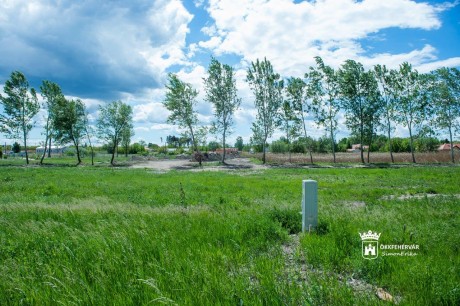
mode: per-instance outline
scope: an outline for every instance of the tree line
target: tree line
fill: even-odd
[[[315,57],[316,65],[309,68],[302,79],[293,77],[285,79],[275,72],[271,63],[266,59],[253,61],[247,70],[246,80],[254,96],[254,105],[257,112],[255,120],[252,124],[252,136],[249,143],[262,147],[262,160],[264,164],[267,142],[278,128],[282,130],[290,153],[294,142],[302,145],[309,154],[313,164],[313,143],[307,131],[307,121],[312,118],[317,126],[323,128],[329,140],[334,162],[337,143],[335,137],[337,133],[339,112],[345,113],[345,125],[359,141],[361,162],[365,163],[364,146],[372,147],[379,131],[385,133],[388,140],[388,148],[393,163],[393,133],[396,125],[405,127],[409,135],[409,145],[413,163],[415,163],[415,136],[432,135],[437,131],[446,131],[452,145],[454,133],[460,133],[460,71],[456,68],[443,67],[429,73],[420,73],[407,62],[403,63],[396,69],[389,69],[384,65],[377,65],[367,71],[361,63],[347,59],[337,70],[325,64],[321,57]],[[207,100],[213,106],[214,114],[211,131],[220,136],[224,150],[226,137],[231,133],[232,119],[241,102],[237,95],[235,73],[231,67],[222,64],[212,57],[207,76],[203,79]],[[168,79],[167,92],[164,106],[172,112],[167,121],[187,130],[186,134],[191,136],[195,150],[199,150],[194,132],[198,125],[196,106],[197,91],[191,85],[180,80],[177,75],[170,73]],[[451,160],[455,163],[453,147],[451,144]],[[367,163],[371,160],[367,150]]]
[[[293,145],[301,143],[313,163],[313,143],[307,131],[307,122],[313,118],[314,123],[325,130],[335,162],[336,138],[339,112],[344,112],[346,126],[361,144],[360,157],[364,164],[364,145],[372,147],[378,133],[384,131],[388,140],[388,148],[393,162],[393,133],[397,124],[408,130],[412,161],[416,163],[414,138],[442,130],[447,132],[451,144],[455,133],[460,132],[460,71],[455,68],[440,68],[429,73],[420,73],[408,63],[403,63],[396,69],[389,69],[384,65],[377,65],[367,71],[361,63],[348,59],[337,69],[327,66],[321,57],[315,57],[316,66],[309,67],[303,78],[282,78],[266,58],[251,63],[247,70],[246,80],[253,94],[256,117],[251,127],[252,131],[251,143],[262,148],[264,164],[267,141],[279,129],[283,132],[290,153]],[[237,94],[235,72],[231,66],[221,63],[212,57],[204,81],[205,100],[212,105],[214,118],[209,129],[199,125],[196,107],[198,92],[192,85],[182,81],[176,74],[169,73],[163,106],[170,111],[167,122],[177,125],[184,130],[184,137],[199,154],[199,144],[205,142],[208,132],[219,136],[223,150],[221,163],[225,163],[226,138],[232,133],[234,112],[240,107],[241,101]],[[46,110],[45,123],[45,146],[51,147],[51,138],[60,144],[72,143],[76,147],[77,163],[81,163],[79,148],[83,140],[88,140],[92,151],[91,139],[94,135],[109,145],[112,153],[111,164],[114,163],[116,149],[120,144],[126,151],[134,134],[132,119],[132,108],[119,100],[100,107],[95,132],[88,123],[88,114],[84,103],[79,99],[66,99],[58,84],[43,80],[40,91],[44,101],[42,107]],[[5,83],[4,95],[0,95],[0,101],[3,111],[0,115],[0,131],[10,138],[22,139],[26,152],[26,164],[30,163],[27,154],[27,135],[35,124],[34,119],[40,109],[35,89],[31,88],[22,72],[15,71]],[[451,158],[454,163],[453,145],[451,146]],[[43,163],[46,149],[39,162]],[[367,159],[369,163],[369,149]]]
[[[51,139],[61,145],[72,144],[76,149],[77,164],[81,163],[80,148],[82,143],[87,140],[91,149],[92,163],[94,165],[94,156],[91,138],[95,136],[111,145],[112,151],[111,163],[113,166],[116,149],[121,144],[125,149],[134,133],[132,119],[132,107],[120,101],[115,101],[104,106],[99,106],[99,115],[95,132],[89,124],[88,115],[85,105],[80,99],[66,99],[59,85],[45,79],[40,87],[43,103],[42,108],[46,110],[44,132],[45,138],[44,145],[45,149],[39,161],[42,165],[46,154],[51,152]],[[34,120],[40,109],[36,90],[30,87],[26,77],[20,71],[13,71],[4,86],[4,95],[0,95],[0,101],[3,111],[0,115],[0,131],[12,139],[22,139],[25,151],[26,164],[29,164],[27,145],[28,134],[35,124]]]

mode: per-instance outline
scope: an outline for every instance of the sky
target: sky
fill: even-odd
[[[246,143],[251,135],[250,126],[256,115],[253,95],[245,81],[247,69],[251,62],[266,57],[283,77],[302,77],[314,63],[314,56],[321,56],[326,64],[338,69],[347,58],[359,61],[368,69],[378,63],[395,69],[403,62],[408,62],[421,72],[427,72],[443,66],[460,68],[460,1],[357,0],[323,0],[311,1],[289,0],[105,0],[0,0],[0,91],[13,70],[21,71],[27,78],[31,86],[38,90],[43,79],[58,83],[68,98],[80,98],[86,104],[93,125],[97,117],[99,106],[119,99],[132,106],[135,132],[133,140],[159,144],[168,135],[179,135],[181,130],[166,122],[169,113],[162,105],[168,73],[174,73],[199,91],[197,107],[201,126],[210,125],[213,118],[211,105],[205,101],[203,82],[211,56],[234,68],[241,105],[234,115],[235,124],[229,143],[233,144],[237,136],[242,136]],[[29,137],[29,144],[38,145],[43,141],[44,110],[36,116],[36,125]],[[309,134],[316,138],[324,135],[324,131],[308,121]],[[348,135],[342,114],[339,119],[338,139]],[[406,137],[404,128],[398,127],[395,134]],[[0,134],[1,143],[12,142]],[[207,141],[218,140],[217,136],[209,135]],[[280,130],[272,138],[277,139],[283,134]]]

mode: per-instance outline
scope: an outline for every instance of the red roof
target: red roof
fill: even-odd
[[[451,144],[448,143],[440,145],[438,149],[439,151],[446,150],[450,150],[451,148]],[[460,144],[454,144],[453,147],[455,149],[460,149]]]

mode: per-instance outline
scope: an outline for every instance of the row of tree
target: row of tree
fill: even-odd
[[[340,111],[345,114],[345,122],[352,134],[357,136],[361,145],[360,156],[364,164],[364,145],[372,146],[378,131],[383,131],[387,134],[391,159],[394,163],[392,140],[392,134],[397,124],[407,128],[412,156],[412,162],[416,162],[414,151],[414,137],[433,134],[435,129],[448,132],[450,144],[453,140],[453,134],[460,131],[460,71],[455,68],[441,68],[426,74],[420,73],[408,63],[401,64],[398,69],[389,69],[385,66],[377,65],[369,70],[364,69],[362,64],[353,60],[347,60],[338,70],[326,65],[320,57],[316,57],[316,67],[310,67],[304,78],[295,78],[283,79],[275,70],[268,59],[253,61],[247,71],[247,82],[254,95],[256,118],[252,125],[251,143],[262,147],[264,164],[267,141],[277,129],[282,129],[290,149],[293,140],[310,139],[307,130],[307,117],[313,117],[315,123],[327,133],[335,162],[336,135],[338,127],[338,118]],[[241,101],[237,96],[235,74],[230,66],[220,63],[212,57],[207,76],[204,80],[207,101],[213,105],[214,117],[211,131],[219,135],[225,149],[225,139],[231,132],[232,118]],[[166,98],[164,102],[165,107],[172,112],[167,121],[187,129],[196,150],[198,149],[194,131],[198,122],[195,108],[198,92],[189,84],[183,82],[174,74],[169,74]],[[310,158],[313,163],[311,142],[304,141],[304,145],[310,154]],[[454,163],[453,145],[451,146],[451,158]],[[369,163],[369,150],[367,159]]]
[[[84,103],[79,99],[66,99],[58,84],[45,80],[39,88],[44,101],[42,107],[46,112],[45,119],[44,144],[45,148],[39,164],[42,164],[47,151],[50,155],[52,139],[61,145],[71,144],[75,147],[78,165],[81,163],[80,149],[81,143],[87,140],[91,148],[92,164],[94,155],[91,140],[93,132],[88,122],[88,114]],[[15,139],[22,138],[25,149],[26,164],[30,164],[27,148],[27,141],[28,135],[35,123],[34,119],[40,110],[36,89],[30,87],[26,78],[20,71],[14,71],[4,85],[4,95],[0,95],[0,101],[3,111],[0,115],[0,131],[10,138]],[[116,150],[120,144],[127,150],[131,138],[134,134],[132,120],[132,107],[120,101],[115,101],[99,108],[99,115],[97,122],[96,136],[112,145],[112,152],[111,164],[113,164]]]

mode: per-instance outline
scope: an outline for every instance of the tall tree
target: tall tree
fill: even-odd
[[[300,122],[302,126],[304,136],[303,137],[305,148],[309,151],[310,157],[310,161],[313,165],[312,146],[312,142],[306,140],[310,139],[309,138],[306,127],[306,118],[309,111],[311,107],[307,104],[307,100],[305,97],[306,83],[302,79],[298,78],[291,78],[287,80],[287,85],[285,89],[287,95],[287,99],[290,103],[293,109],[296,116]]]
[[[77,158],[77,165],[81,164],[82,160],[81,159],[80,148],[81,142],[85,136],[86,129],[85,126],[85,107],[82,101],[78,99],[76,100],[68,100],[62,97],[55,101],[55,105],[53,113],[53,127],[55,139],[62,145],[69,143],[73,144],[76,150]]]
[[[223,153],[221,162],[225,165],[226,147],[226,137],[231,134],[231,127],[233,123],[233,114],[241,104],[241,100],[237,96],[237,92],[235,74],[232,67],[226,64],[222,64],[214,58],[212,58],[208,71],[208,77],[204,79],[206,95],[206,100],[213,105],[215,119],[212,124],[212,130],[213,132],[222,136],[222,143]]]
[[[252,63],[247,72],[247,80],[252,91],[253,91],[255,98],[255,106],[257,111],[256,120],[253,124],[252,128],[254,136],[253,140],[258,142],[262,145],[263,155],[262,161],[265,165],[266,159],[266,143],[268,138],[272,136],[278,124],[277,115],[283,101],[282,96],[283,82],[281,79],[279,74],[275,73],[270,62],[266,58],[262,61],[258,61]]]
[[[434,94],[433,92],[434,111],[435,115],[433,119],[433,122],[436,127],[442,130],[447,130],[449,136],[451,159],[454,164],[455,162],[453,139],[453,132],[460,132],[460,124],[459,120],[460,116],[460,70],[453,68],[442,67],[433,72],[435,85],[433,88]]]
[[[98,136],[102,139],[106,140],[112,147],[112,151],[111,164],[114,165],[114,161],[116,149],[118,146],[122,137],[122,132],[127,128],[132,128],[132,107],[120,101],[115,101],[105,106],[100,106],[99,109],[100,113],[97,122],[97,128]]]
[[[339,97],[340,89],[337,72],[329,66],[325,65],[321,57],[316,57],[316,68],[311,67],[309,73],[305,75],[309,79],[308,88],[308,96],[312,98],[312,103],[311,108],[315,118],[315,123],[320,126],[323,126],[328,134],[330,139],[334,163],[336,162],[335,147],[335,137],[337,126],[337,119],[336,117],[340,109]]]
[[[346,125],[360,138],[360,152],[361,162],[364,163],[364,157],[363,150],[365,138],[369,132],[373,134],[375,119],[377,118],[376,113],[379,109],[377,103],[378,103],[377,94],[377,83],[372,72],[365,71],[361,63],[356,62],[352,60],[347,60],[338,71],[341,105],[346,113]]]
[[[88,142],[90,147],[91,153],[91,163],[94,167],[94,147],[93,149],[91,138],[93,133],[93,129],[91,125],[90,127],[89,120],[89,114],[87,110],[85,112],[84,122],[85,134],[87,137]]]
[[[414,133],[420,132],[427,117],[429,111],[428,96],[429,91],[428,88],[429,83],[427,75],[419,74],[417,70],[413,69],[409,63],[406,62],[400,65],[398,82],[400,87],[400,98],[395,108],[396,110],[396,121],[408,129],[410,139],[410,146],[412,158],[412,162],[416,164],[414,142]]]
[[[3,114],[0,114],[0,130],[10,138],[19,138],[22,136],[25,150],[26,164],[29,164],[29,161],[27,147],[27,142],[28,134],[34,125],[33,118],[38,112],[40,107],[37,100],[36,91],[32,88],[29,89],[29,84],[25,76],[20,71],[15,71],[11,73],[10,79],[6,81],[3,89],[6,96],[0,95],[0,102],[3,108]]]
[[[44,80],[40,88],[41,94],[44,100],[43,106],[46,110],[45,140],[43,154],[40,160],[40,164],[42,164],[47,151],[47,145],[48,147],[48,154],[50,157],[51,151],[51,138],[53,122],[53,113],[56,106],[57,101],[63,98],[64,96],[59,85],[50,81]]]
[[[182,81],[174,74],[170,73],[168,76],[168,83],[166,86],[166,96],[163,105],[171,112],[167,119],[168,124],[169,123],[175,124],[182,128],[186,129],[192,139],[193,149],[198,152],[198,145],[195,133],[197,122],[198,124],[197,112],[194,108],[196,105],[196,98],[198,94],[198,91],[192,88],[191,84],[186,83]]]
[[[288,146],[289,162],[292,162],[291,156],[292,146],[291,146],[293,138],[298,137],[299,135],[299,131],[301,127],[301,122],[298,117],[297,117],[291,101],[287,99],[282,102],[282,105],[279,110],[279,125],[285,133]]]
[[[240,136],[239,135],[236,139],[235,146],[239,151],[243,151],[244,146],[244,142],[242,137]]]
[[[132,137],[135,135],[134,132],[133,126],[131,125],[129,126],[128,126],[122,131],[121,136],[121,145],[124,149],[125,155],[125,157],[128,157],[129,146],[131,142]]]
[[[399,98],[399,90],[400,88],[398,80],[398,72],[395,70],[388,70],[385,65],[376,65],[374,68],[374,73],[377,80],[381,98],[382,100],[382,107],[383,119],[385,122],[384,126],[387,133],[390,155],[392,163],[394,163],[394,158],[393,153],[391,133],[393,129],[392,124],[394,120],[394,110],[396,105]]]

